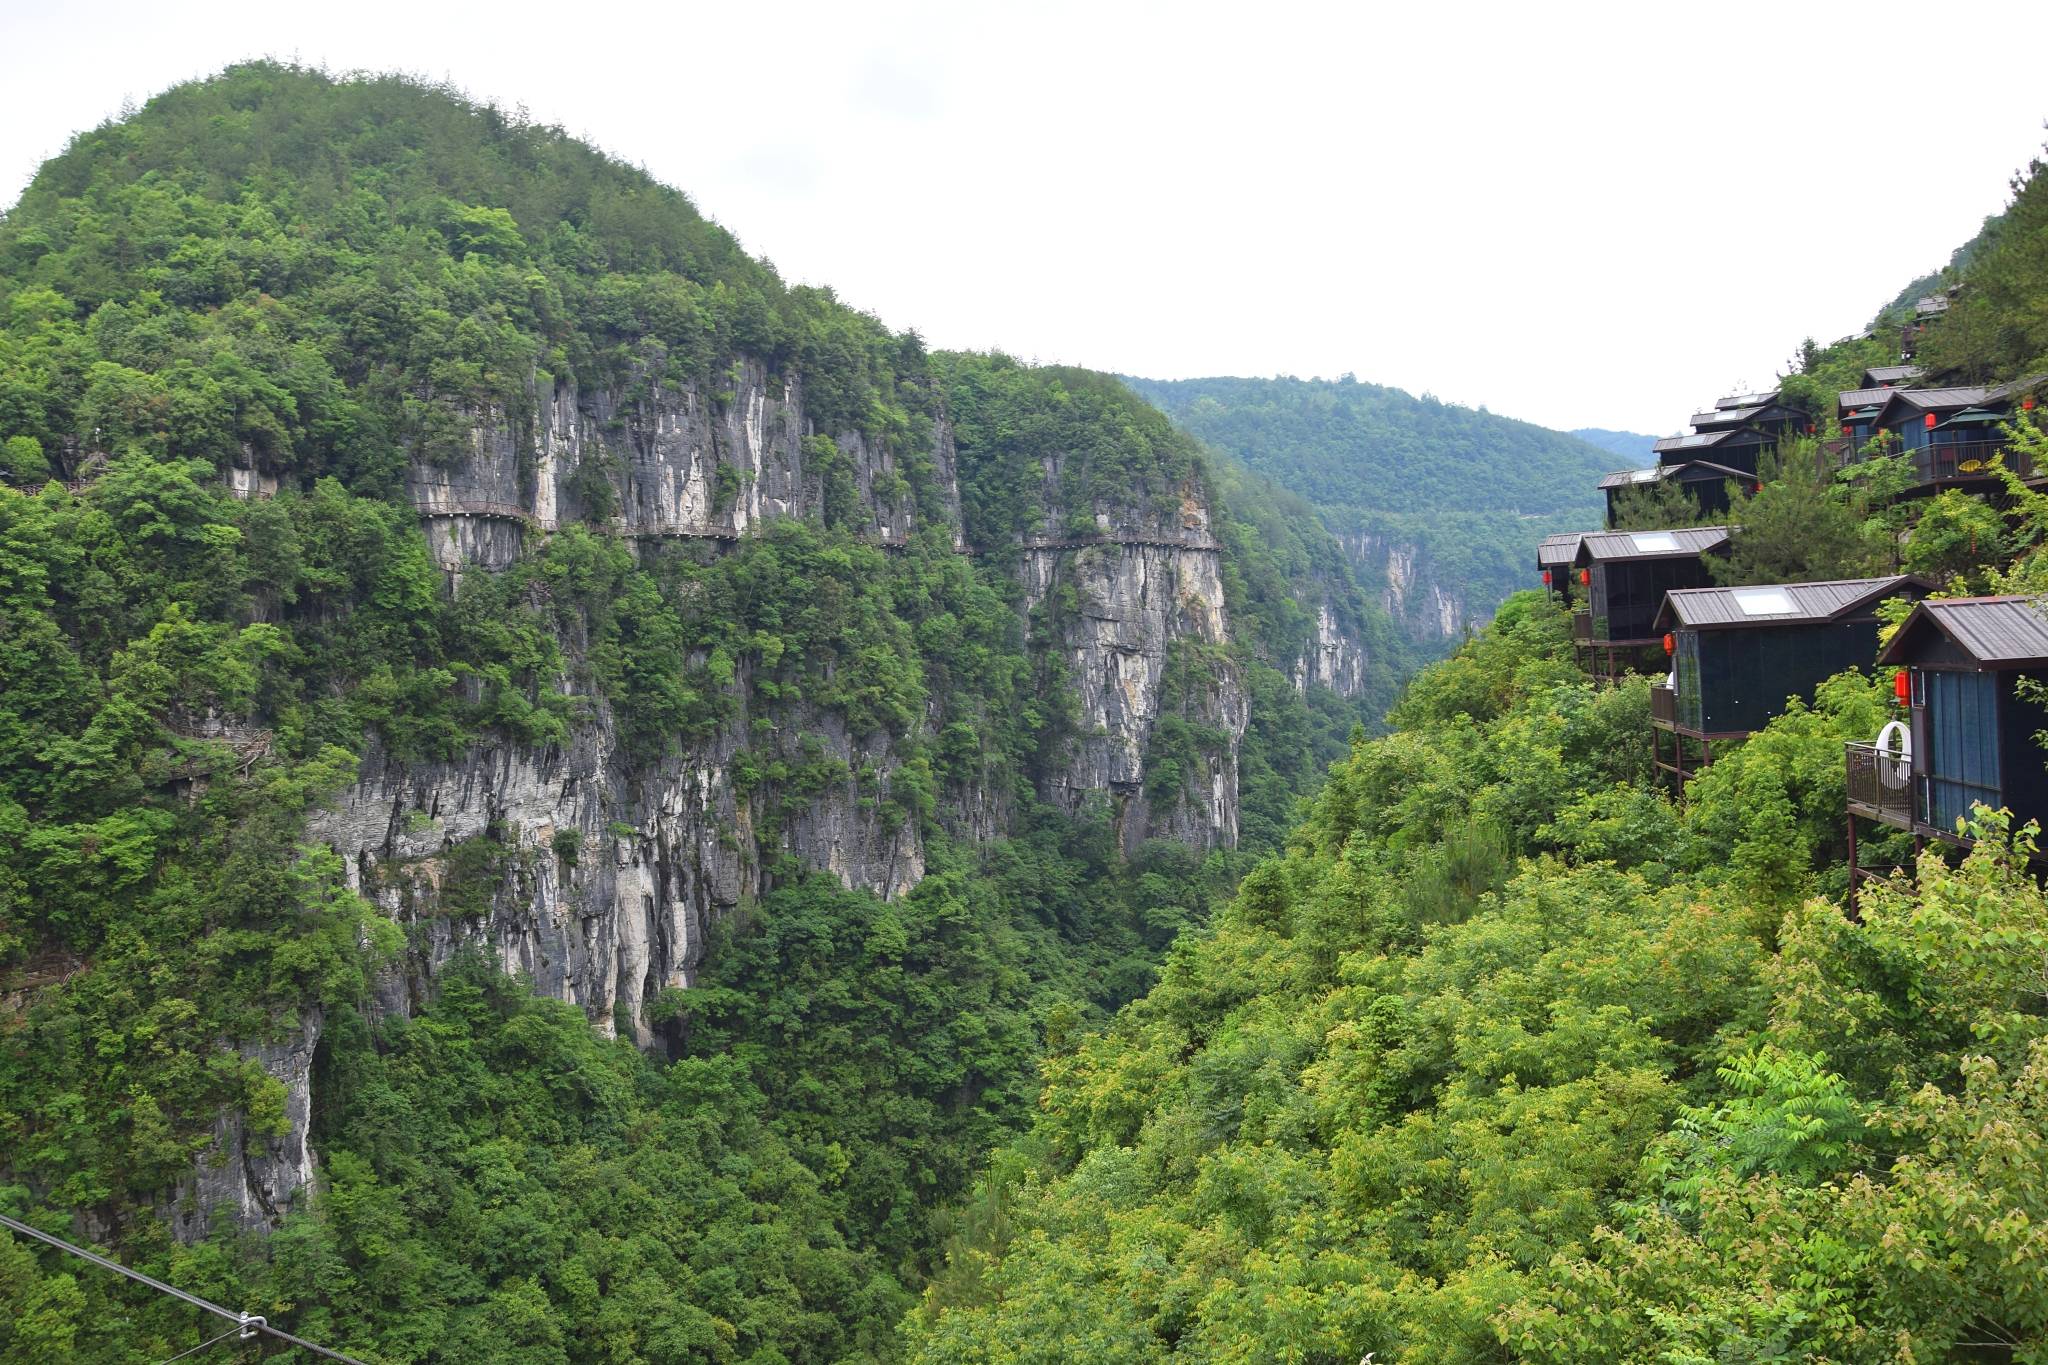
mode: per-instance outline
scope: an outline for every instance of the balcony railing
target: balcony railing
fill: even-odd
[[[1676,724],[1676,690],[1667,684],[1652,686],[1650,693],[1650,709],[1652,723],[1674,728]]]
[[[1916,817],[1912,778],[1896,757],[1869,743],[1849,742],[1845,746],[1847,798],[1850,805],[1862,813],[1899,828],[1912,829]]]
[[[2002,457],[2004,466],[2023,478],[2032,477],[2033,469],[2025,451],[2010,448],[2004,440],[1997,438],[1983,438],[1936,445],[1913,452],[1915,469],[1922,483],[1996,477],[1995,463]]]

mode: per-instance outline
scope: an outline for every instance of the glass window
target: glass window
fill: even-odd
[[[1797,609],[1789,593],[1781,588],[1772,587],[1736,588],[1733,593],[1737,606],[1745,615],[1753,617],[1793,614]]]

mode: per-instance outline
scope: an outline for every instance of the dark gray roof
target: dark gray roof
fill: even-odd
[[[1845,411],[1883,402],[1893,390],[1886,387],[1873,387],[1839,392],[1837,403],[1838,411]]]
[[[1894,386],[1920,377],[1924,372],[1921,366],[1910,364],[1871,367],[1865,370],[1863,377],[1866,384],[1874,386]]]
[[[1657,629],[1741,627],[1824,622],[1838,619],[1880,599],[1902,593],[1925,594],[1934,585],[1910,574],[1885,577],[1737,587],[1713,587],[1668,591],[1657,621]]]
[[[1539,567],[1548,567],[1569,564],[1575,559],[1585,532],[1550,535],[1539,543],[1537,559]]]
[[[1772,404],[1768,402],[1735,407],[1717,405],[1716,410],[1692,414],[1690,424],[1697,428],[1738,424],[1752,420]]]
[[[1700,449],[1714,445],[1737,434],[1734,429],[1663,438],[1654,444],[1653,451],[1659,454],[1670,451]]]
[[[1649,532],[1594,532],[1585,534],[1577,560],[1584,563],[1695,557],[1726,545],[1733,528],[1716,526],[1686,528]]]
[[[1775,390],[1761,393],[1732,395],[1717,399],[1714,407],[1718,410],[1765,406],[1777,401],[1778,395]]]
[[[1639,469],[1619,471],[1603,477],[1596,486],[1602,490],[1620,487],[1660,482],[1688,471],[1703,471],[1702,478],[1717,476],[1753,483],[1755,476],[1733,468],[1708,461],[1690,461]]]
[[[1893,389],[1886,392],[1882,401],[1880,422],[1888,420],[1896,407],[1908,407],[1918,411],[1942,411],[1966,408],[1994,400],[1995,390],[1984,386],[1965,386],[1915,389]]]
[[[1905,663],[1911,656],[1911,640],[1927,626],[1937,629],[1977,662],[1996,668],[2048,662],[2048,621],[2041,598],[2020,596],[1923,600],[1879,657],[1882,664]]]

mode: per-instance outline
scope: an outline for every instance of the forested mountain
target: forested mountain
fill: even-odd
[[[1607,453],[1538,429],[1349,382],[1132,380],[1181,427],[1112,376],[927,349],[817,289],[788,287],[675,192],[563,135],[404,79],[341,79],[265,62],[167,92],[46,164],[0,230],[0,1208],[369,1362],[1279,1361],[2030,1360],[2048,1355],[2047,899],[2025,863],[2034,835],[1985,816],[1968,857],[1880,834],[1865,857],[1908,864],[1845,913],[1842,747],[1893,713],[1889,680],[1849,671],[1714,762],[1674,805],[1651,773],[1647,685],[1586,682],[1561,611],[1525,594],[1398,697],[1404,633],[1426,584],[1446,634],[1526,575],[1537,536],[1591,524]],[[2048,499],[2013,480],[2000,507],[1947,493],[1900,519],[1881,498],[1882,459],[1837,478],[1802,443],[1743,508],[1742,575],[1911,553],[1950,590],[2048,594]],[[0,1360],[165,1361],[213,1334],[193,1308],[0,1231]],[[1930,364],[2005,377],[2040,353],[2042,179],[2036,174],[1961,281],[1977,311],[1926,343]],[[1787,389],[1822,393],[1884,346],[1813,347]],[[2048,437],[2022,420],[2019,454],[2048,468]],[[1271,457],[1219,463],[1197,438]]]
[[[1546,428],[1348,378],[1336,381],[1226,378],[1127,382],[1194,435],[1316,506],[1369,587],[1376,591],[1413,639],[1441,648],[1467,626],[1487,620],[1495,604],[1525,582],[1533,547],[1544,535],[1596,525],[1604,507],[1594,487],[1600,476],[1631,460]]]
[[[880,1359],[937,1246],[934,1216],[1032,1112],[1039,1051],[1145,988],[1167,943],[1284,834],[1329,761],[1394,698],[1401,644],[1312,516],[1207,454],[1112,378],[983,355],[936,355],[817,289],[788,287],[676,193],[562,135],[422,85],[256,64],[168,92],[45,165],[0,233],[0,1207],[373,1360]],[[21,1361],[163,1359],[198,1341],[192,1310],[0,1237],[0,1356]]]

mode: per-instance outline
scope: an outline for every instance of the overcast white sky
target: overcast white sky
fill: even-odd
[[[2008,197],[2007,178],[2041,147],[2048,95],[2018,43],[2039,21],[2037,3],[1633,3],[1622,5],[1128,4],[545,4],[50,3],[0,0],[0,201],[12,204],[40,161],[132,100],[252,55],[424,74],[560,124],[675,185],[793,280],[830,284],[847,300],[942,347],[998,347],[1026,357],[1157,376],[1344,373],[1553,425],[1672,431],[1704,399],[1768,382],[1803,337],[1848,334],[1911,277],[1935,267]]]

